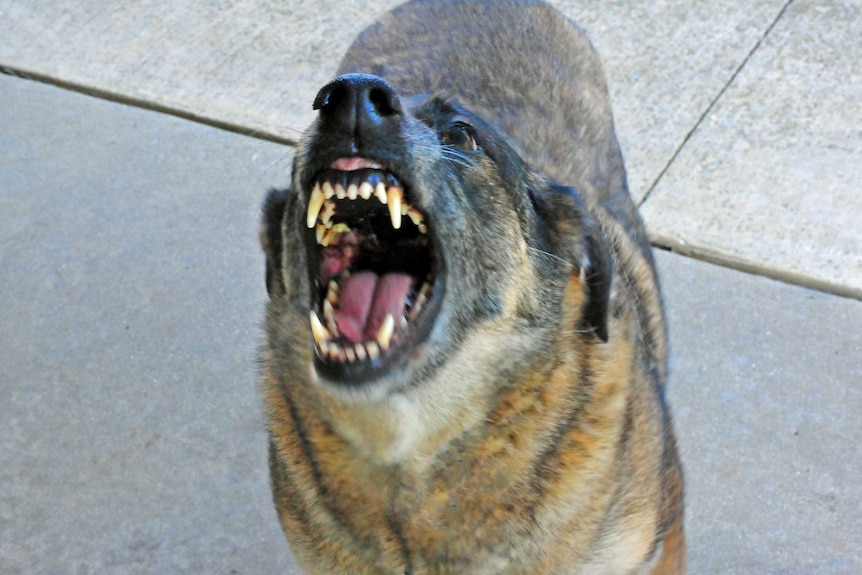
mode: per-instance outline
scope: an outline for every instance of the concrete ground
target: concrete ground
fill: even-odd
[[[256,233],[259,203],[268,187],[288,182],[293,140],[311,117],[310,98],[332,73],[354,34],[394,0],[326,1],[165,2],[121,3],[0,0],[0,69],[17,74],[0,77],[0,574],[297,574],[271,506],[255,360],[265,293]],[[555,3],[586,28],[605,62],[632,188],[656,244],[675,251],[657,251],[669,316],[673,354],[670,394],[686,472],[690,573],[862,573],[862,160],[862,77],[853,69],[861,58],[862,2],[848,1],[591,2],[567,0]]]

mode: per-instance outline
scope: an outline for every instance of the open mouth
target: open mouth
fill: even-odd
[[[329,377],[357,381],[371,379],[406,360],[411,349],[426,337],[437,311],[442,288],[438,279],[440,267],[426,214],[411,205],[409,195],[398,178],[373,161],[360,158],[340,159],[315,176],[307,210],[307,224],[313,299],[310,314],[311,330],[315,344],[317,369]]]

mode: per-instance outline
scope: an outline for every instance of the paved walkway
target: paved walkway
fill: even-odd
[[[0,0],[0,68],[40,81],[0,74],[0,492],[0,574],[193,573],[268,574],[296,572],[271,510],[255,359],[265,293],[256,233],[259,204],[267,188],[288,180],[292,142],[310,118],[310,101],[358,30],[394,1],[343,2],[295,1],[104,3]],[[862,569],[862,243],[862,78],[855,68],[861,57],[862,2],[793,1],[681,3],[659,2],[556,3],[587,29],[606,64],[633,194],[639,201],[655,242],[678,253],[658,252],[668,306],[673,350],[671,394],[687,475],[691,573],[860,573]]]

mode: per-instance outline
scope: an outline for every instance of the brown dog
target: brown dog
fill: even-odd
[[[649,244],[630,198],[601,66],[583,33],[547,4],[527,1],[415,0],[392,11],[358,37],[340,67],[341,76],[321,89],[313,105],[320,113],[297,148],[291,190],[272,191],[265,204],[262,240],[267,257],[268,317],[262,368],[269,421],[272,486],[279,517],[299,564],[308,574],[680,574],[686,571],[681,471],[664,393],[667,351],[663,312]]]

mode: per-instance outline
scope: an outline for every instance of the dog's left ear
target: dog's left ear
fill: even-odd
[[[608,247],[602,238],[598,224],[589,212],[579,194],[572,188],[553,183],[543,182],[531,189],[530,194],[534,208],[547,227],[549,235],[548,239],[554,246],[556,253],[570,262],[579,272],[587,297],[583,312],[584,322],[602,342],[608,342],[608,315],[613,266]]]
[[[263,205],[261,226],[259,236],[262,248],[266,257],[266,286],[270,299],[285,292],[285,288],[282,276],[282,255],[283,251],[282,224],[289,190],[279,190],[273,189],[268,193]]]

